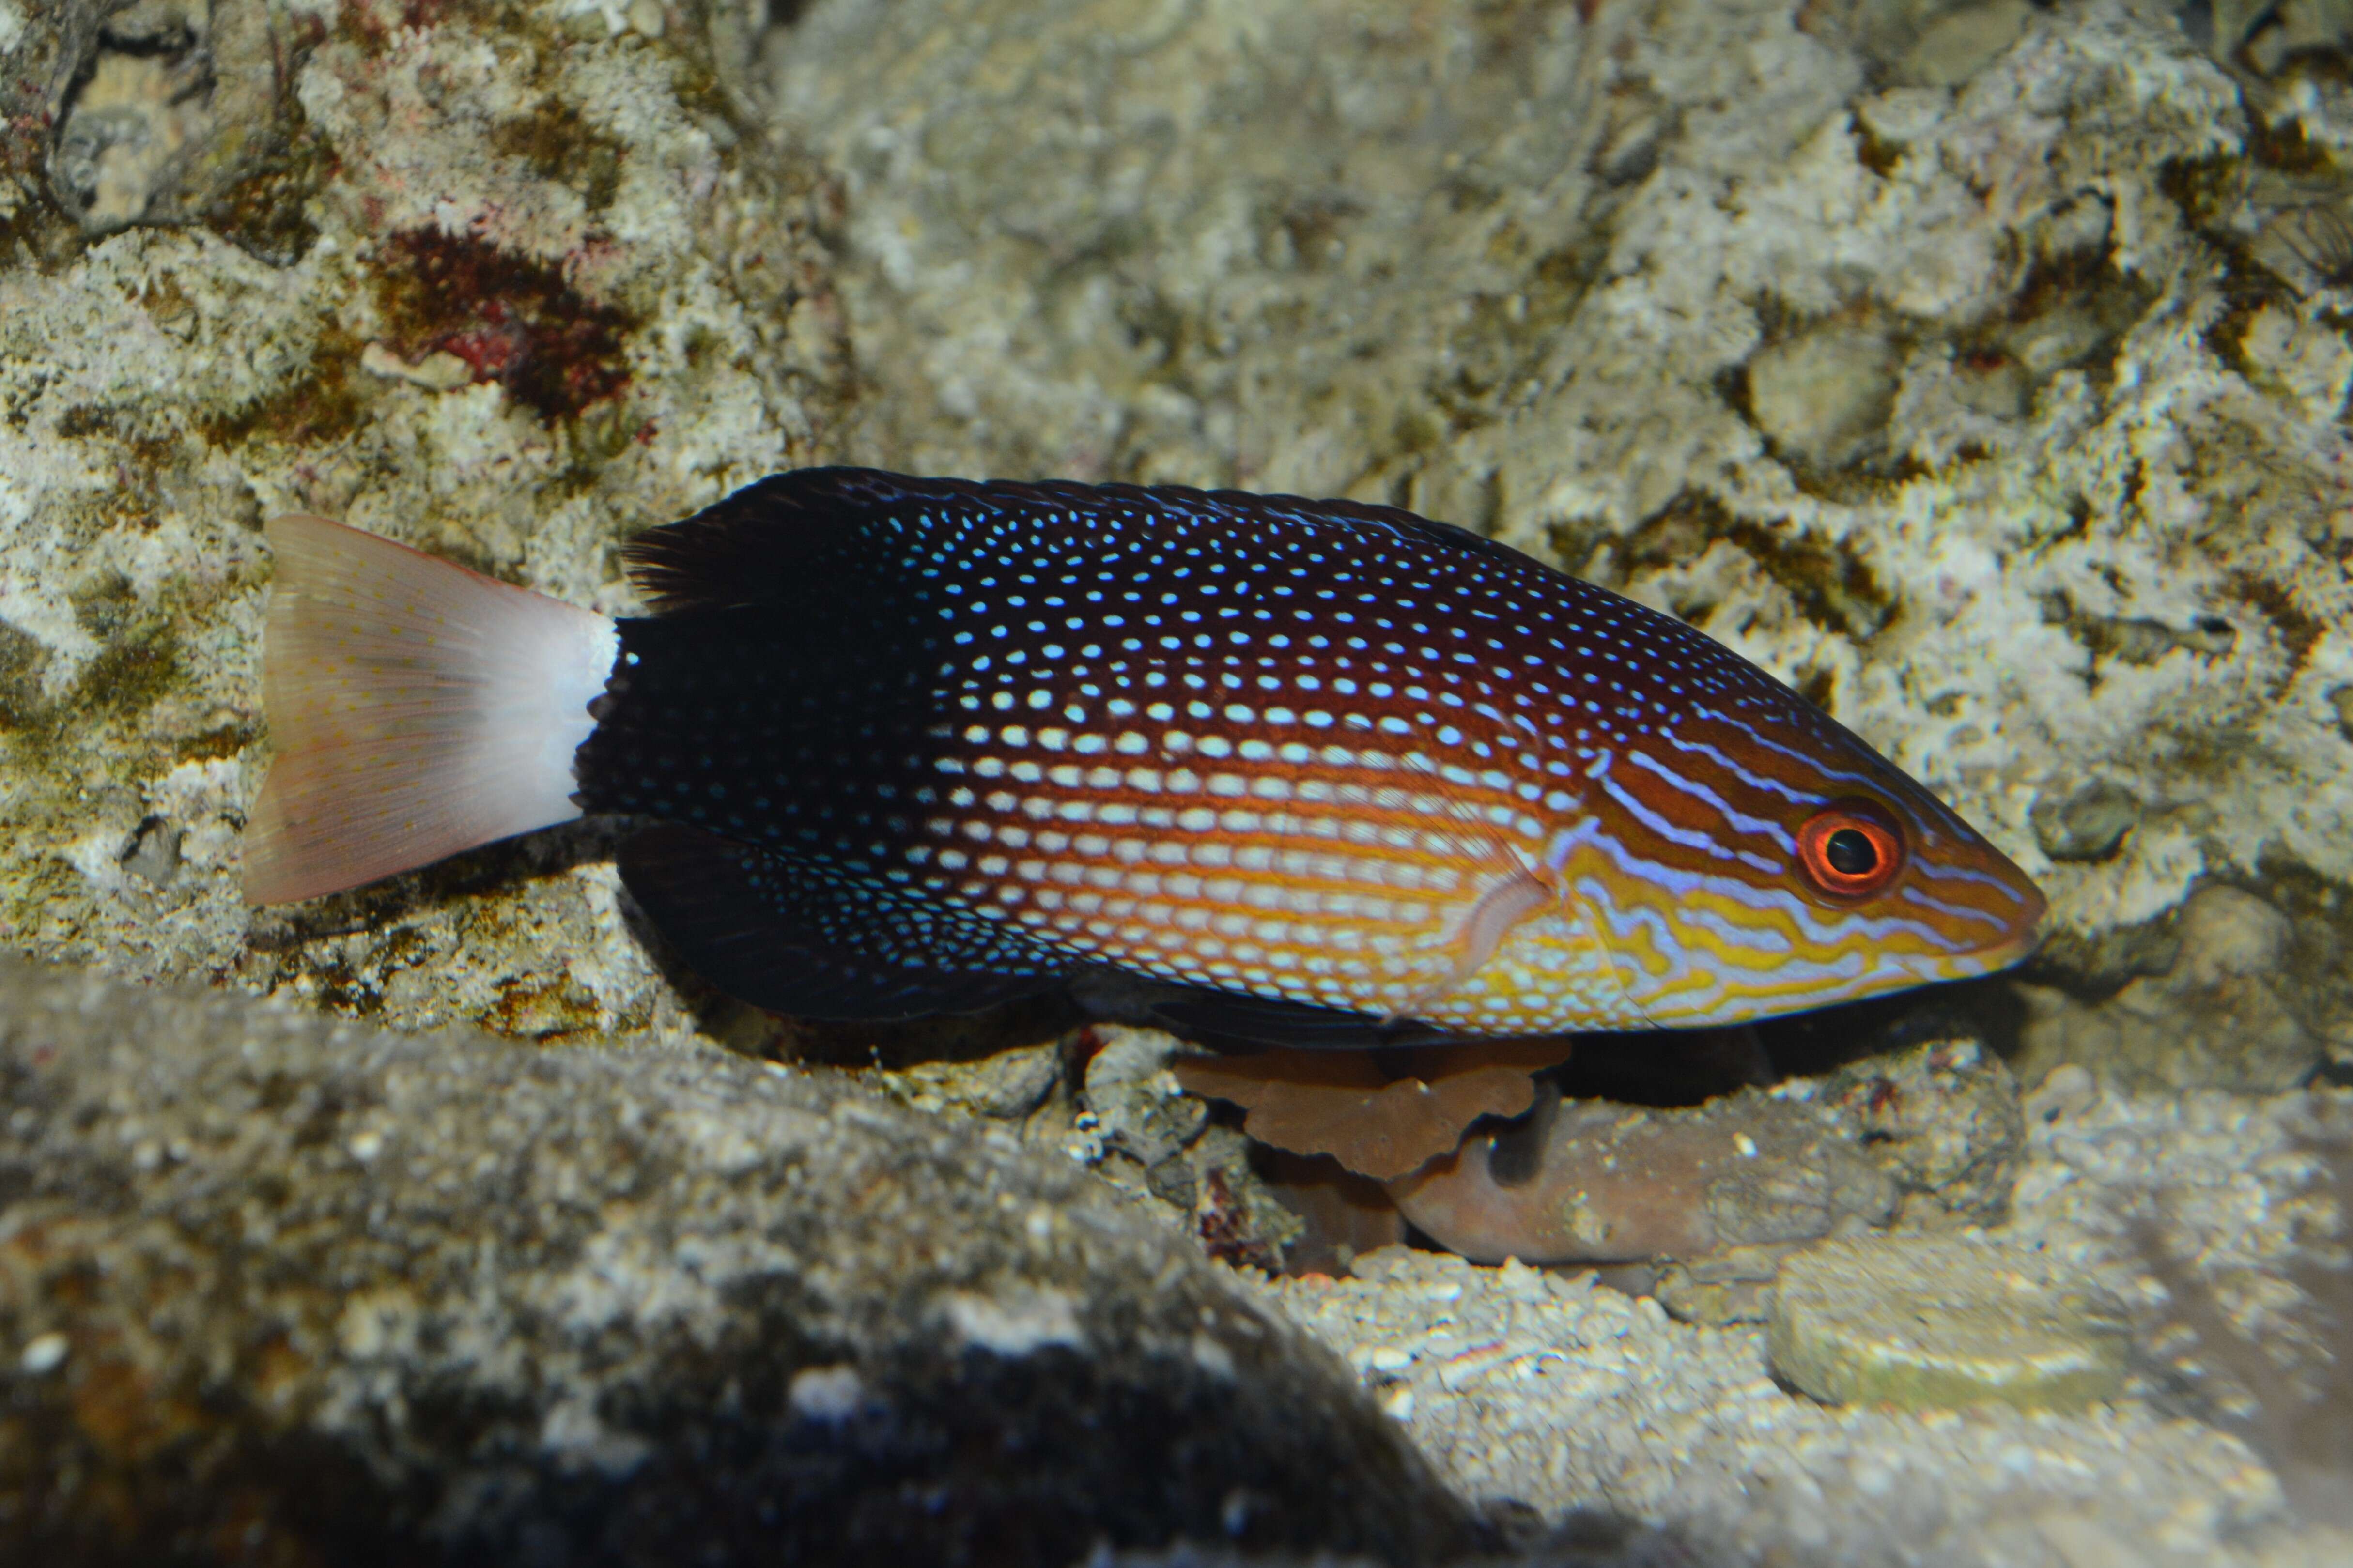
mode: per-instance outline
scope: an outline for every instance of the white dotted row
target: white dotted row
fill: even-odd
[[[1039,834],[1035,855],[1020,854],[1032,847],[1026,834],[1015,844],[1008,834],[973,832],[963,836],[982,846],[994,841],[1011,855],[917,844],[904,851],[910,864],[954,873],[975,868],[988,876],[1003,875],[1008,868],[1027,880],[1092,881],[1102,887],[1122,886],[1149,895],[1165,889],[1176,897],[1204,896],[1196,871],[1243,873],[1252,888],[1278,890],[1249,896],[1304,900],[1286,907],[1343,910],[1358,907],[1345,902],[1366,888],[1449,894],[1466,886],[1463,855],[1430,859],[1340,855],[1211,838],[1187,842]],[[1299,886],[1311,879],[1323,889]],[[1050,858],[1067,853],[1082,858]]]

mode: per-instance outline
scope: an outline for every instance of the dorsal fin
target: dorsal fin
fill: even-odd
[[[819,553],[841,542],[846,528],[897,501],[972,497],[981,488],[965,480],[910,480],[877,470],[845,468],[814,468],[776,474],[742,489],[691,517],[649,530],[624,545],[621,556],[631,580],[658,614],[757,605],[807,588],[806,569]]]
[[[1383,529],[1450,549],[1524,559],[1505,546],[1464,529],[1371,503],[1172,487],[912,478],[872,469],[835,467],[794,470],[763,479],[687,519],[649,530],[623,547],[625,567],[657,614],[747,607],[803,596],[812,589],[810,570],[821,554],[844,545],[857,522],[946,503],[987,510],[1029,514],[1143,510],[1208,520],[1238,529],[1335,523]]]

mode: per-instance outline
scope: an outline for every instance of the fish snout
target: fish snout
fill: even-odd
[[[2023,869],[1977,832],[1942,809],[1913,834],[1902,875],[1889,889],[1890,908],[1935,935],[1934,944],[1945,953],[1940,978],[1962,978],[1996,973],[2024,960],[2040,943],[2049,900]]]

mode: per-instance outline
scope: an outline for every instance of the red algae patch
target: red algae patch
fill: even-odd
[[[624,343],[636,321],[616,306],[591,301],[569,284],[557,266],[476,238],[420,227],[395,235],[384,247],[376,292],[388,342],[410,363],[445,352],[469,365],[475,382],[494,381],[551,424],[618,394],[630,381]]]

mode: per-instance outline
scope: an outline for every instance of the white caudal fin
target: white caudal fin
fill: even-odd
[[[264,649],[264,700],[277,756],[249,819],[244,845],[244,895],[253,904],[286,902],[355,887],[495,839],[577,817],[572,755],[595,725],[586,706],[602,692],[618,646],[612,620],[322,518],[295,515],[273,519],[266,530],[277,562]]]

